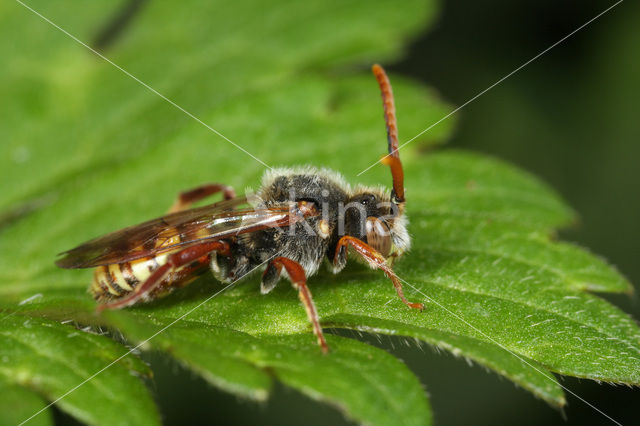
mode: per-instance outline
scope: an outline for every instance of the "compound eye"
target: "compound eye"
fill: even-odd
[[[367,206],[374,204],[376,200],[375,196],[371,194],[363,194],[361,197],[360,202],[362,205]]]
[[[366,229],[367,243],[373,248],[383,255],[385,258],[389,256],[392,244],[391,233],[386,223],[375,217],[368,217],[366,223]]]

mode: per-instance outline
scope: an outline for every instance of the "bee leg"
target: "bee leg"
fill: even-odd
[[[423,310],[425,306],[421,303],[412,303],[407,300],[404,295],[401,282],[387,263],[385,258],[376,250],[362,241],[352,236],[343,236],[338,242],[334,258],[334,264],[338,264],[340,260],[346,258],[346,251],[349,245],[364,259],[365,259],[372,268],[376,269],[380,269],[384,271],[386,276],[390,278],[402,302],[411,308]]]
[[[120,299],[104,304],[98,305],[98,312],[107,309],[118,309],[130,306],[143,300],[148,299],[151,293],[158,288],[169,275],[176,269],[194,262],[214,251],[222,254],[229,255],[230,251],[229,244],[224,241],[214,241],[189,247],[168,256],[167,262],[158,268],[148,277],[146,281],[136,287],[131,293]]]
[[[225,201],[237,197],[232,187],[223,184],[215,183],[210,184],[205,184],[187,191],[181,192],[176,199],[174,203],[169,210],[168,213],[175,213],[189,208],[194,203],[214,194],[222,191]]]
[[[265,271],[265,275],[276,276],[278,279],[283,266],[286,271],[293,286],[299,293],[299,297],[305,308],[308,318],[312,325],[313,329],[323,353],[327,353],[329,348],[324,337],[322,329],[319,323],[317,311],[310,292],[306,284],[306,278],[304,270],[298,262],[284,257],[278,257],[271,261],[269,265]]]
[[[280,278],[282,268],[281,264],[271,262],[267,267],[264,272],[262,276],[261,285],[261,293],[264,294],[271,292],[278,282]]]

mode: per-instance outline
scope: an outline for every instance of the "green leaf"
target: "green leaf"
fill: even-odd
[[[159,424],[159,417],[154,404],[145,386],[136,376],[151,376],[150,370],[134,355],[128,355],[87,382],[78,393],[72,389],[116,359],[128,354],[127,348],[106,337],[85,332],[57,322],[38,318],[29,318],[8,314],[0,321],[0,381],[10,397],[2,403],[7,403],[19,397],[22,402],[16,405],[18,410],[9,410],[19,423],[28,419],[46,407],[39,395],[50,401],[61,399],[56,402],[60,408],[88,424],[123,424],[150,425]],[[47,423],[48,414],[40,418],[36,416],[39,422]]]
[[[172,326],[149,342],[152,347],[169,353],[200,374],[210,382],[229,392],[259,400],[265,399],[271,385],[272,377],[316,400],[330,403],[354,419],[370,424],[429,424],[431,416],[425,393],[417,379],[403,363],[380,349],[349,339],[336,336],[328,336],[328,341],[333,349],[331,356],[325,356],[317,348],[314,337],[307,334],[254,336],[225,328],[219,328],[185,319]],[[137,340],[143,340],[171,323],[167,321],[145,320],[130,318],[124,319],[120,316],[119,326]]]
[[[374,424],[430,424],[431,414],[426,394],[415,376],[398,360],[382,350],[345,337],[327,336],[333,352],[321,355],[294,290],[284,283],[267,296],[259,293],[256,275],[212,298],[222,287],[208,276],[163,299],[131,309],[97,315],[86,291],[92,272],[61,270],[54,266],[55,254],[98,235],[163,214],[177,192],[207,181],[225,182],[240,189],[257,186],[264,166],[109,64],[99,59],[19,4],[0,6],[0,53],[12,60],[0,72],[0,95],[12,101],[0,105],[2,115],[0,168],[8,185],[0,193],[0,306],[6,318],[0,334],[0,383],[12,398],[25,394],[21,415],[43,407],[129,351],[121,343],[76,329],[65,322],[114,329],[142,349],[166,352],[221,389],[253,400],[265,400],[275,379],[319,401],[332,404],[354,420]],[[631,292],[631,285],[603,260],[574,245],[553,240],[554,230],[572,223],[575,215],[549,187],[513,167],[477,154],[453,151],[425,154],[425,146],[443,141],[454,126],[449,118],[403,149],[413,249],[396,263],[408,298],[428,305],[422,314],[405,308],[384,276],[353,263],[337,277],[324,271],[308,280],[324,326],[415,338],[469,359],[494,371],[557,407],[566,403],[555,373],[623,384],[640,384],[640,328],[623,312],[588,291]],[[371,62],[398,58],[405,39],[428,24],[435,13],[432,3],[412,1],[400,8],[388,2],[368,2],[366,9],[356,2],[279,2],[266,9],[256,1],[213,4],[152,2],[143,7],[105,53],[119,65],[269,165],[311,164],[340,170],[350,182],[389,185],[389,171],[378,165],[358,178],[357,174],[376,161],[386,145],[378,88],[368,69]],[[158,416],[141,381],[129,373],[148,376],[147,368],[130,354],[58,402],[60,407],[87,423],[158,423]],[[406,140],[451,111],[430,90],[392,73],[401,135]],[[69,3],[32,2],[35,9],[82,40],[90,40],[113,12],[111,4],[76,4],[69,15]],[[109,411],[95,400],[110,398]]]
[[[38,411],[43,410],[46,406],[46,402],[38,395],[20,386],[11,384],[2,377],[0,380],[0,391],[3,397],[0,401],[0,423],[7,425],[11,424],[14,425],[20,423]],[[33,419],[33,425],[53,425],[53,420],[50,412],[45,410],[42,414]]]

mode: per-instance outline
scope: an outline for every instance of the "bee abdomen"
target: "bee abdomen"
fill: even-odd
[[[156,258],[145,259],[129,262],[101,266],[95,269],[93,281],[90,290],[95,300],[112,299],[117,299],[133,291],[140,283],[145,281],[151,274],[156,269],[160,266]]]

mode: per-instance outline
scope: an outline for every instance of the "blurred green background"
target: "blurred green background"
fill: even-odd
[[[511,162],[549,181],[580,214],[580,223],[560,235],[578,243],[613,262],[634,284],[640,283],[639,247],[640,227],[640,142],[640,4],[627,0],[457,113],[458,127],[448,146],[486,152]],[[437,89],[448,102],[459,106],[613,4],[605,1],[520,1],[494,0],[479,2],[444,0],[441,12],[433,28],[411,42],[403,59],[387,66],[390,71],[416,78]],[[565,412],[559,413],[508,382],[446,354],[437,354],[428,348],[407,347],[401,339],[371,340],[401,356],[428,387],[437,425],[472,424],[608,424],[607,419],[570,394]],[[163,356],[147,356],[157,373],[155,387],[166,424],[319,424],[342,424],[345,420],[331,408],[320,406],[289,390],[278,388],[267,405],[256,405],[219,392],[189,372]],[[640,391],[565,378],[562,384],[624,425],[637,423],[636,405],[640,402]],[[609,299],[639,319],[640,315],[636,297],[617,296]],[[56,410],[58,423],[74,423],[70,418]],[[401,133],[401,140],[413,136]]]

